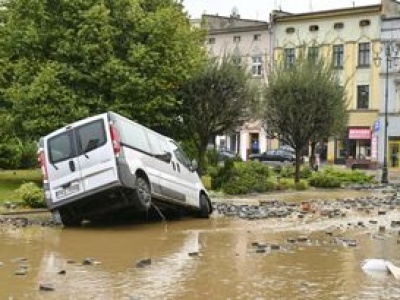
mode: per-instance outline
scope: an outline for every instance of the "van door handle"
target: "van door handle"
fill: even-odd
[[[74,161],[72,160],[71,160],[69,162],[69,167],[71,171],[71,172],[75,172],[76,168],[75,167]]]
[[[175,164],[176,163],[172,162],[172,166],[174,171],[176,170]]]
[[[178,162],[177,164],[177,169],[179,173],[180,171],[180,166]]]

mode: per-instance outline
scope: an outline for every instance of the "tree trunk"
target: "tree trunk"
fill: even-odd
[[[202,174],[203,176],[205,165],[205,157],[207,150],[208,140],[204,140],[200,141],[200,144],[196,143],[198,152],[198,168],[197,172],[201,178]]]
[[[316,146],[317,142],[313,141],[311,143],[311,151],[310,155],[309,164],[310,168],[315,169],[315,154]]]
[[[301,158],[301,151],[300,151],[296,149],[296,153],[295,170],[295,184],[297,184],[300,180],[300,174]]]

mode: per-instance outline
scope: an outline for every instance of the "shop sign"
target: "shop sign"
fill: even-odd
[[[370,128],[350,128],[349,131],[349,139],[359,140],[366,139],[368,140],[371,139],[371,132]]]

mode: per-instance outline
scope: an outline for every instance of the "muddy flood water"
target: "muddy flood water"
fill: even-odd
[[[181,220],[135,224],[130,223],[102,226],[86,226],[74,229],[64,229],[60,227],[0,225],[0,299],[226,299],[400,299],[400,281],[387,273],[365,273],[360,266],[365,258],[385,258],[400,266],[400,235],[400,209],[391,204],[368,207],[364,210],[348,203],[339,207],[343,214],[330,215],[322,214],[322,210],[309,212],[295,212],[285,217],[251,219],[225,215],[216,211],[208,220],[190,218]],[[280,200],[293,200],[351,198],[371,196],[371,191],[343,191],[339,193],[330,192],[315,194],[290,194],[280,196]]]

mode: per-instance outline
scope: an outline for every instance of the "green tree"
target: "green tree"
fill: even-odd
[[[251,108],[256,98],[256,90],[247,71],[239,67],[232,61],[230,57],[225,57],[220,60],[210,59],[208,64],[183,85],[179,93],[179,97],[182,103],[181,108],[181,114],[182,126],[185,136],[191,139],[196,146],[200,168],[199,172],[201,173],[204,166],[205,156],[209,140],[217,135],[225,133],[235,129],[246,121],[251,117]]]
[[[10,106],[13,118],[20,129],[18,133],[23,138],[36,138],[79,118],[109,110],[113,110],[148,126],[166,131],[174,125],[178,111],[177,106],[176,91],[190,75],[204,63],[206,55],[203,48],[205,33],[202,29],[192,28],[181,4],[174,0],[44,0],[40,1],[22,0],[9,0],[1,17],[3,24],[0,28],[0,101]]]
[[[295,149],[296,157],[296,163],[295,182],[299,182],[299,175],[301,160],[301,152],[313,142],[328,138],[339,132],[346,126],[348,117],[347,104],[344,88],[340,85],[337,77],[331,66],[322,60],[314,61],[301,56],[291,68],[278,65],[274,71],[269,74],[268,79],[269,84],[265,91],[265,98],[264,121],[269,135],[278,138],[283,142]]]

